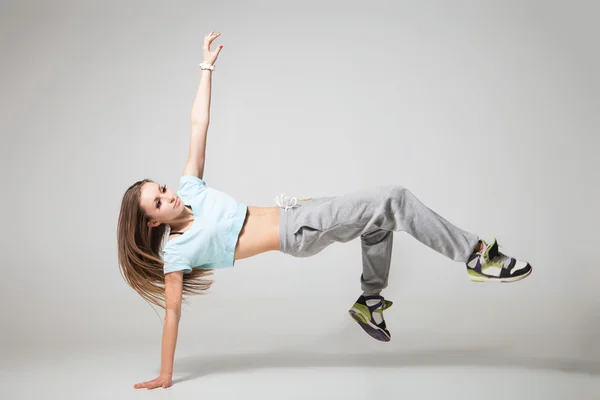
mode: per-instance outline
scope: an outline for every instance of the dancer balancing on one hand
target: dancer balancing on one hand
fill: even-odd
[[[359,238],[362,254],[361,294],[348,311],[354,320],[372,337],[381,341],[389,341],[391,337],[382,313],[393,304],[380,294],[388,283],[394,232],[405,232],[430,248],[465,266],[468,278],[477,282],[513,282],[527,277],[533,268],[527,263],[501,253],[495,239],[488,243],[477,236],[454,225],[427,207],[408,189],[398,184],[381,185],[356,190],[336,196],[304,198],[277,196],[273,207],[248,206],[223,192],[208,186],[204,178],[206,144],[210,112],[211,79],[222,45],[212,52],[211,43],[221,35],[212,31],[204,37],[200,82],[191,111],[191,133],[189,154],[176,192],[164,185],[148,179],[140,180],[127,189],[123,197],[118,223],[118,258],[122,274],[127,283],[147,301],[165,309],[160,374],[156,379],[134,385],[137,389],[172,386],[173,363],[183,296],[203,293],[214,282],[207,278],[216,269],[233,267],[236,261],[270,251],[278,251],[296,257],[312,257],[333,243],[343,243]]]

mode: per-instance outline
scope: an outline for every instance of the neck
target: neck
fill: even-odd
[[[193,212],[189,207],[185,206],[180,216],[173,220],[169,225],[171,227],[171,231],[176,232],[181,231],[185,231],[193,222],[195,218]]]

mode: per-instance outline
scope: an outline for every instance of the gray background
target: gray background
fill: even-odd
[[[64,2],[2,2],[0,28],[2,158],[3,288],[0,292],[3,390],[18,399],[43,394],[131,397],[133,383],[156,377],[160,360],[161,319],[121,278],[117,266],[116,225],[121,197],[131,182],[148,177],[176,189],[189,149],[189,114],[198,83],[203,36],[212,29],[223,33],[215,43],[224,45],[213,76],[213,93],[205,175],[206,184],[250,205],[273,207],[276,194],[304,197],[340,195],[358,188],[390,183],[401,183],[442,216],[488,240],[496,236],[506,253],[531,261],[535,270],[528,280],[508,285],[471,284],[462,265],[447,259],[400,232],[395,235],[390,286],[383,294],[396,303],[385,315],[394,339],[386,345],[369,339],[348,317],[347,310],[360,293],[360,241],[332,245],[315,257],[299,260],[274,251],[236,262],[236,268],[217,272],[211,295],[193,298],[183,312],[175,363],[175,375],[195,378],[179,380],[169,393],[258,396],[278,398],[321,394],[345,399],[371,392],[371,386],[347,388],[344,383],[365,380],[394,395],[434,393],[429,381],[438,381],[447,397],[497,396],[561,398],[598,390],[600,313],[598,254],[598,134],[599,68],[596,2],[491,1],[329,2]],[[331,394],[310,384],[325,375]],[[486,381],[513,382],[486,393]],[[338,367],[358,367],[357,373],[330,372]],[[280,366],[295,372],[282,378]],[[485,367],[503,370],[483,375]]]

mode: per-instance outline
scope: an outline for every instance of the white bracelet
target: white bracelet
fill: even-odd
[[[204,70],[204,69],[208,69],[212,71],[214,70],[214,65],[209,64],[204,62],[201,62],[199,65],[200,68]]]

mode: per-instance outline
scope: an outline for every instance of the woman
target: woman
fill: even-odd
[[[210,45],[221,34],[210,31],[204,39],[200,84],[192,107],[190,151],[177,192],[150,180],[142,180],[129,187],[123,198],[118,223],[118,256],[122,274],[127,283],[149,302],[165,308],[160,375],[156,379],[134,385],[138,388],[168,387],[172,385],[173,362],[183,295],[200,294],[213,283],[206,278],[214,269],[232,267],[237,260],[274,250],[297,257],[311,257],[335,242],[347,242],[360,236],[362,253],[361,295],[348,312],[369,335],[378,340],[387,341],[391,339],[382,312],[393,304],[379,293],[387,286],[394,231],[404,231],[432,249],[456,261],[465,263],[469,277],[474,281],[512,282],[522,279],[531,273],[531,265],[500,253],[495,240],[490,244],[455,226],[425,206],[407,189],[399,185],[386,185],[360,190],[341,196],[299,199],[277,196],[274,207],[247,206],[227,194],[207,186],[203,178],[206,137],[209,124],[211,77],[214,66],[223,45],[211,52]]]

